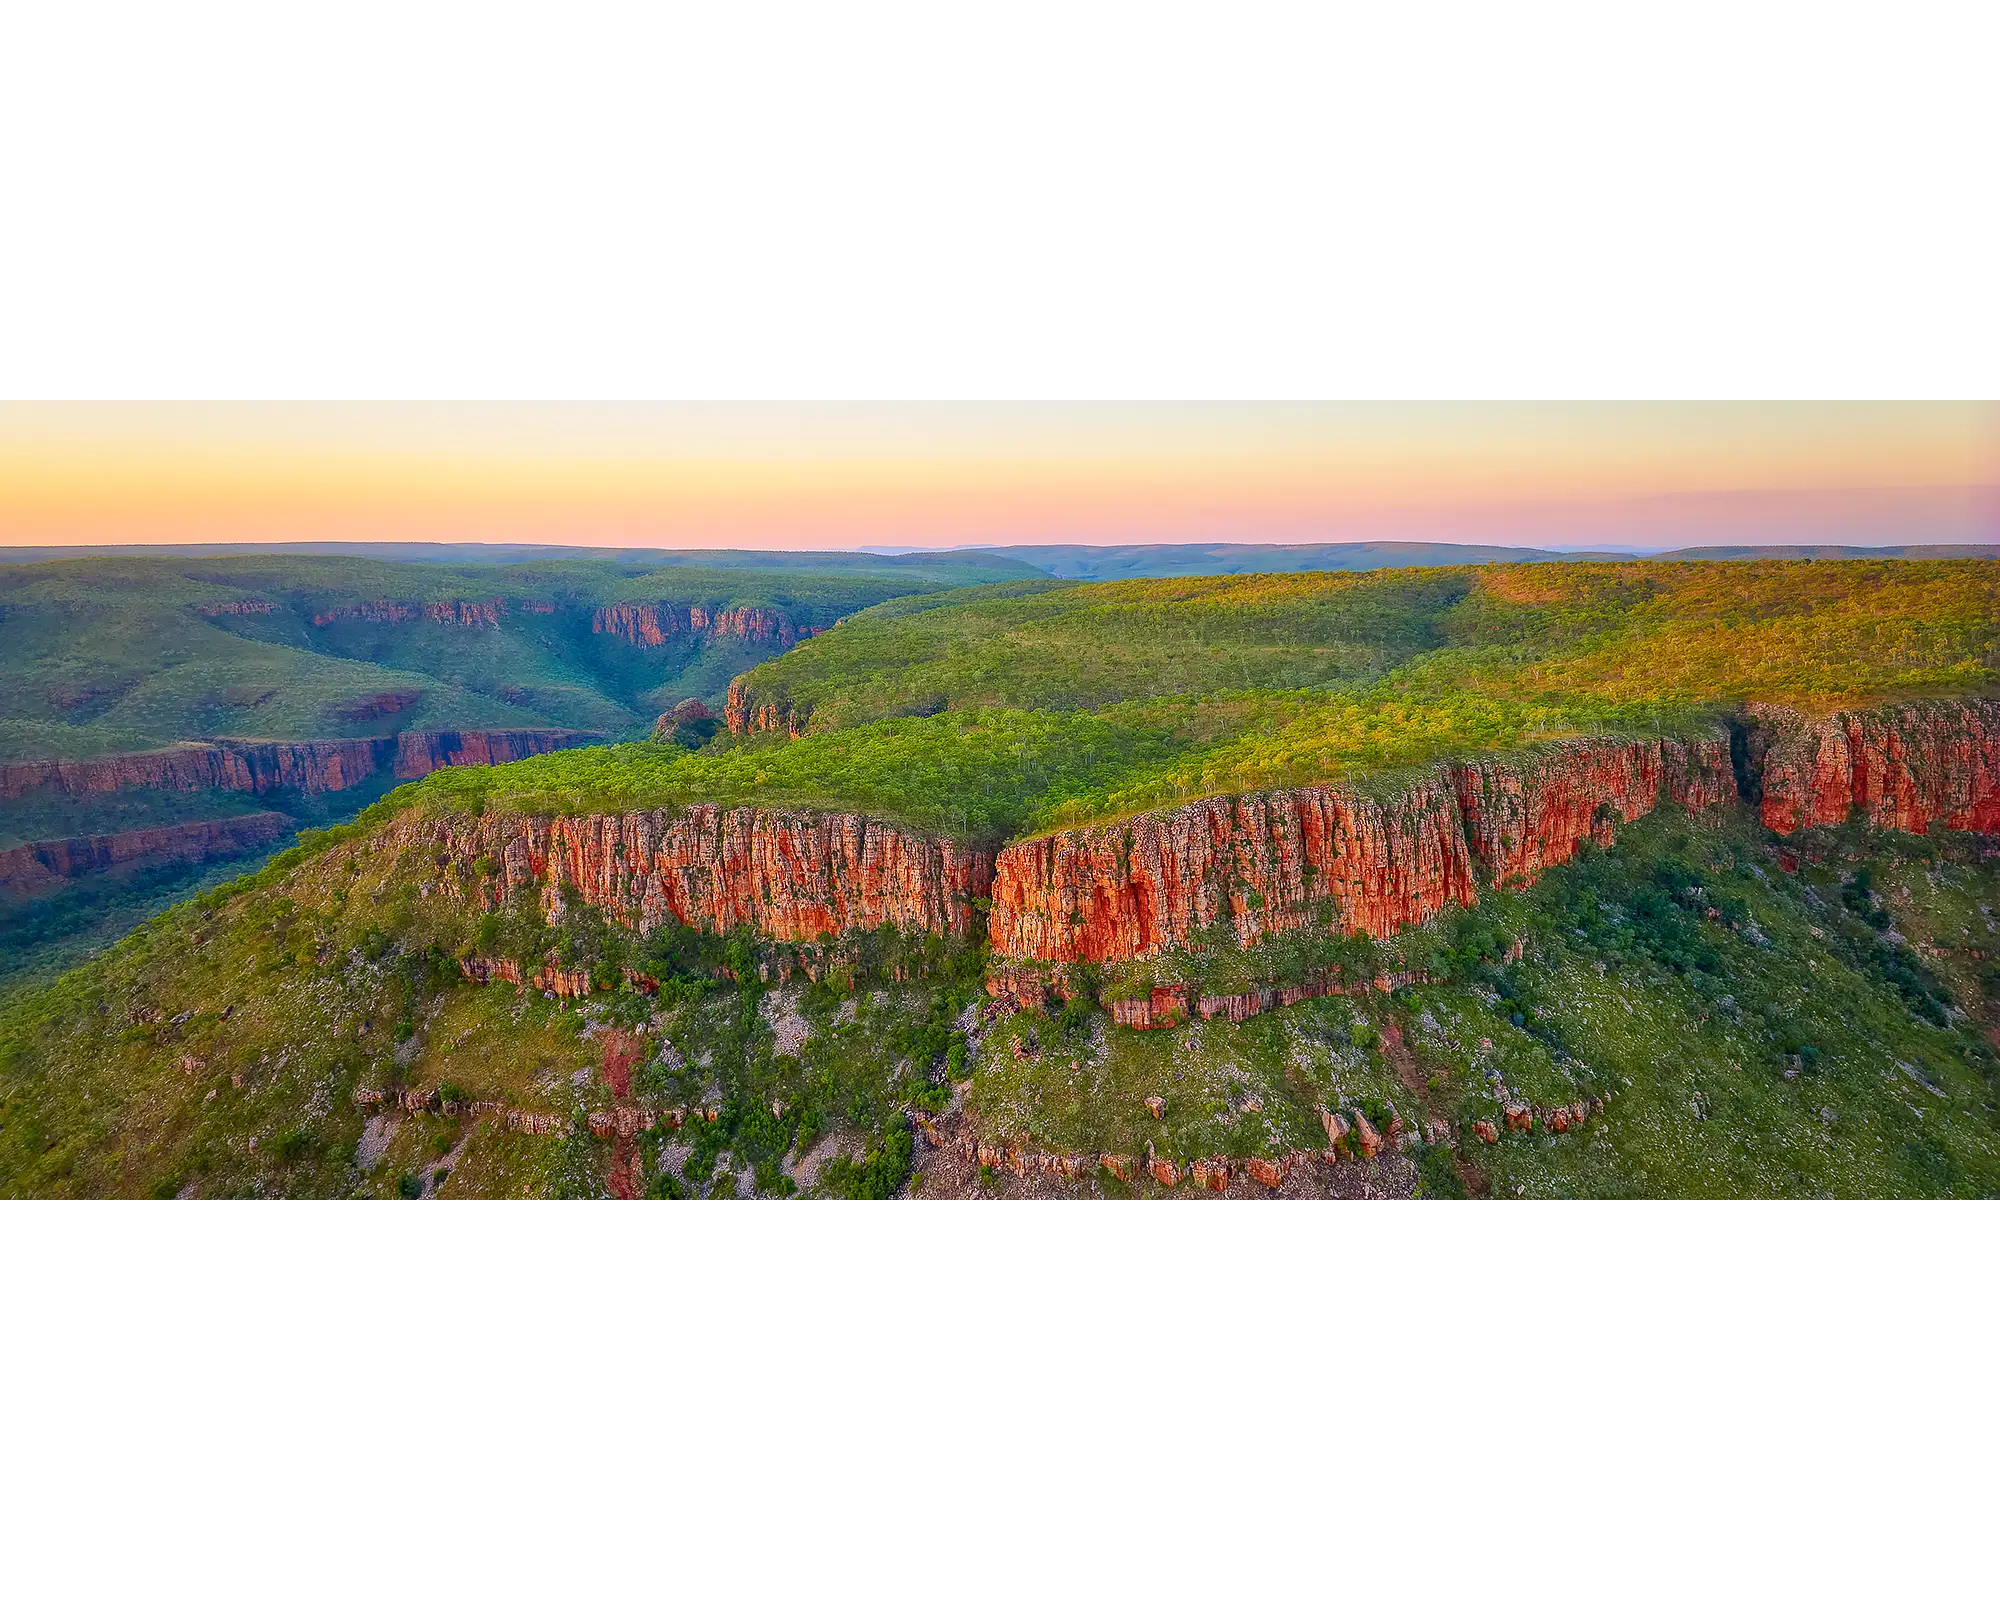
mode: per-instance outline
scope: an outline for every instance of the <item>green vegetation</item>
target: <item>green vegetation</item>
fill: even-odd
[[[1743,814],[1659,814],[1635,826],[1610,853],[1586,852],[1521,894],[1500,894],[1372,947],[1365,970],[1421,970],[1429,980],[1399,991],[1310,1000],[1235,1024],[1217,1020],[1159,1033],[1108,1029],[1081,1040],[1029,1014],[1003,1022],[983,1051],[972,1100],[990,1139],[1026,1138],[1056,1149],[1157,1151],[1175,1160],[1319,1147],[1318,1106],[1362,1108],[1380,1127],[1393,1106],[1408,1124],[1447,1123],[1458,1149],[1418,1157],[1430,1193],[1448,1192],[1452,1181],[1501,1196],[2000,1196],[2000,1060],[1983,1032],[2000,1019],[2000,996],[1985,993],[2000,900],[2000,865],[1974,840],[1832,834],[1794,874],[1783,871],[1775,844]],[[1504,1126],[1504,1104],[1563,1105],[1596,1096],[1608,1107],[1577,1132],[1505,1133],[1489,1148],[1470,1133],[1476,1119]],[[1165,1099],[1162,1120],[1145,1109],[1148,1096]]]
[[[750,700],[807,715],[806,736],[690,734],[432,774],[230,883],[209,884],[63,977],[0,1000],[0,1192],[19,1194],[878,1196],[907,1192],[932,1170],[913,1112],[1054,1152],[1269,1159],[1322,1145],[1321,1109],[1448,1133],[1372,1170],[1417,1195],[2000,1195],[2000,863],[1989,841],[1820,832],[1778,845],[1743,807],[1658,812],[1517,893],[1501,893],[1380,942],[1311,926],[1244,951],[1226,946],[1078,973],[1083,992],[1055,1014],[980,1015],[986,948],[874,931],[796,951],[670,923],[642,935],[573,900],[549,908],[525,893],[495,911],[471,893],[499,864],[421,889],[376,831],[409,808],[542,814],[736,803],[858,811],[986,842],[1208,795],[1335,779],[1388,784],[1451,754],[1516,750],[1594,730],[1687,731],[1756,701],[1822,708],[1931,695],[1992,694],[2000,668],[2000,568],[1991,563],[1606,563],[1077,585],[1038,581],[894,597],[745,675]],[[1351,993],[1161,1031],[1112,1029],[1099,1007],[1177,980],[1220,995],[1298,981],[1333,964]],[[256,630],[312,627],[303,588],[288,608],[194,624],[248,648],[301,650]],[[549,650],[632,720],[687,676],[646,687]],[[1603,1102],[1578,1131],[1506,1129],[1504,1107]],[[606,584],[779,582],[766,574],[637,573],[620,563]],[[104,796],[97,816],[168,818],[182,801]],[[24,915],[53,950],[77,931],[55,899]],[[517,964],[526,984],[469,981],[472,958]],[[1066,1181],[1085,1194],[1158,1194],[1093,1172]],[[602,1112],[649,1112],[652,1128],[618,1136]],[[191,883],[135,885],[132,915]],[[397,1090],[438,1089],[432,1109],[397,1110]],[[817,605],[792,572],[779,605]],[[550,967],[582,1001],[542,990]],[[191,613],[169,573],[162,602]],[[1393,993],[1366,980],[1416,974]]]
[[[571,560],[486,564],[401,563],[336,556],[243,555],[180,559],[131,556],[0,565],[0,757],[91,754],[216,735],[289,739],[367,735],[413,729],[565,726],[614,732],[636,728],[685,695],[712,695],[776,647],[681,636],[649,650],[591,628],[595,608],[618,603],[774,609],[799,630],[822,627],[875,601],[968,580],[966,566],[873,558],[856,570],[810,570],[772,566],[743,570]],[[500,601],[499,626],[373,621],[338,614],[367,605]],[[382,694],[398,698],[394,709],[371,714],[369,701]],[[989,576],[1010,576],[1028,569],[998,560]]]

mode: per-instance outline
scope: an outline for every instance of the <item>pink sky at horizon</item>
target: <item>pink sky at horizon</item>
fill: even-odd
[[[1639,404],[1035,405],[0,405],[0,546],[312,541],[427,541],[681,548],[790,549],[1088,543],[1307,543],[1373,539],[1651,549],[1702,543],[1944,543],[2000,541],[2000,405],[1728,402]]]

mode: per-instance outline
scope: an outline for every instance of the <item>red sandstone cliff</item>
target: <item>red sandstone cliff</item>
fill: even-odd
[[[1700,809],[1734,799],[1736,787],[1727,740],[1719,734],[1691,741],[1601,738],[1567,741],[1524,762],[1494,759],[1454,765],[1452,778],[1469,846],[1500,888],[1530,884],[1547,868],[1569,860],[1585,837],[1608,848],[1619,822],[1629,823],[1653,810],[1662,794],[1690,809]]]
[[[324,627],[337,622],[353,620],[395,624],[411,622],[419,618],[439,624],[476,627],[483,626],[498,627],[505,602],[497,598],[484,600],[452,600],[427,602],[388,600],[367,601],[333,608],[312,617],[313,626]]]
[[[1752,708],[1751,763],[1761,780],[1761,820],[1780,835],[1803,827],[1840,824],[1856,807],[1872,827],[1922,833],[1937,825],[1956,831],[2000,832],[2000,702],[1978,701],[1921,703],[1842,713],[1814,721],[1780,708]]]
[[[1198,942],[1203,932],[1228,917],[1226,933],[1245,949],[1264,936],[1301,927],[1310,908],[1327,901],[1340,929],[1383,935],[1451,904],[1470,904],[1476,898],[1471,864],[1449,784],[1426,777],[1386,805],[1341,789],[1320,788],[1208,800],[1109,826],[1071,830],[1009,846],[996,862],[991,930],[995,953],[1007,959],[1104,962],[1139,958]]]
[[[545,908],[553,913],[562,887],[645,933],[669,920],[722,932],[745,926],[775,940],[802,941],[888,925],[909,933],[967,938],[974,932],[973,900],[991,887],[992,854],[852,815],[696,805],[681,812],[657,811],[571,817],[467,816],[404,819],[384,839],[419,861],[467,869],[484,857],[500,867],[483,897],[494,899],[540,885]]]
[[[790,620],[781,612],[771,607],[740,607],[711,611],[701,606],[679,607],[623,602],[597,609],[592,616],[592,631],[621,637],[641,648],[656,648],[679,635],[702,635],[712,638],[731,637],[788,648],[800,637]]]
[[[812,708],[794,706],[784,699],[752,701],[747,684],[740,679],[730,685],[725,705],[724,720],[730,732],[739,736],[753,732],[783,732],[794,738],[802,737],[806,731]]]
[[[1608,842],[1613,820],[1629,821],[1653,809],[1662,793],[1694,808],[1718,803],[1734,792],[1727,743],[1719,735],[1698,741],[1590,739],[1554,746],[1525,761],[1472,763],[1417,780],[1386,802],[1333,786],[1208,800],[1103,827],[1070,830],[1008,846],[996,859],[991,927],[994,952],[1003,959],[1058,962],[1130,960],[1203,943],[1211,928],[1246,949],[1271,934],[1298,929],[1318,905],[1340,931],[1385,936],[1451,905],[1475,902],[1474,857],[1502,884],[1522,884],[1571,855],[1586,836]]]
[[[291,819],[278,812],[255,812],[247,815],[31,843],[0,852],[0,897],[33,894],[71,878],[116,866],[140,863],[196,862],[243,853],[279,838],[294,826]]]
[[[229,740],[120,755],[0,763],[0,797],[13,798],[41,788],[74,795],[106,793],[129,786],[191,791],[212,788],[260,795],[284,788],[311,794],[339,791],[365,782],[386,770],[399,781],[410,781],[442,766],[497,764],[572,746],[593,736],[573,730],[532,729],[414,732],[383,738],[292,742]]]

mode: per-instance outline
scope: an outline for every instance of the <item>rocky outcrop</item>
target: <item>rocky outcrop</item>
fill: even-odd
[[[1207,800],[1104,827],[1071,830],[1008,846],[996,861],[991,928],[995,953],[1007,960],[1108,962],[1138,959],[1224,937],[1245,949],[1273,933],[1299,929],[1311,912],[1325,909],[1339,930],[1384,935],[1452,904],[1471,904],[1476,897],[1471,864],[1450,786],[1442,778],[1424,778],[1386,804],[1344,789],[1322,788]]]
[[[265,600],[239,600],[201,606],[197,608],[197,615],[210,618],[222,616],[275,614],[278,609],[276,603]]]
[[[770,699],[754,698],[747,684],[740,679],[730,685],[726,701],[724,719],[730,733],[739,736],[759,732],[782,732],[793,738],[802,737],[807,730],[812,708],[796,706],[782,696]]]
[[[682,607],[642,603],[622,603],[598,608],[592,615],[592,632],[620,637],[641,648],[659,648],[674,638],[693,635],[716,639],[731,638],[788,648],[798,641],[799,632],[784,613],[772,607],[741,607],[712,610],[698,605]]]
[[[1241,949],[1320,920],[1337,931],[1383,937],[1448,907],[1476,901],[1475,858],[1503,885],[1521,885],[1570,856],[1585,837],[1608,843],[1614,824],[1644,815],[1664,796],[1694,808],[1716,804],[1734,791],[1727,743],[1720,734],[1702,741],[1590,739],[1546,749],[1527,761],[1457,764],[1381,800],[1338,786],[1205,800],[1102,827],[1069,830],[1011,845],[998,856],[993,896],[992,943],[1002,961],[1095,962],[1134,960],[1226,939]]]
[[[311,619],[314,626],[324,627],[343,621],[360,621],[394,624],[414,622],[419,619],[441,624],[474,627],[498,627],[506,603],[496,598],[483,600],[406,601],[382,599],[335,607],[316,614]]]
[[[15,897],[40,893],[78,876],[115,867],[193,863],[243,854],[276,840],[294,827],[292,820],[281,813],[266,811],[226,818],[127,830],[113,833],[34,842],[0,852],[0,896]]]
[[[1780,708],[1751,707],[1747,742],[1750,767],[1760,784],[1759,806],[1764,824],[1782,835],[1804,827],[1837,825],[1856,812],[1872,827],[1923,834],[1938,826],[1953,831],[2000,832],[2000,702],[1921,702],[1810,719]]]
[[[0,763],[0,797],[13,798],[38,790],[81,796],[138,787],[188,791],[219,789],[258,795],[284,790],[315,794],[340,791],[369,781],[386,772],[398,781],[410,781],[443,766],[498,764],[587,742],[596,735],[574,730],[534,729],[413,732],[379,738],[290,742],[221,740],[122,755]]]
[[[384,836],[385,843],[449,873],[474,873],[479,897],[493,904],[535,887],[553,921],[565,890],[643,933],[672,921],[723,933],[742,927],[777,941],[802,942],[887,926],[912,934],[966,939],[975,933],[974,901],[991,886],[992,854],[850,814],[697,805],[682,810],[565,817],[487,816],[406,817]],[[490,876],[478,876],[482,863],[491,863]]]
[[[364,696],[334,709],[334,714],[344,721],[359,723],[371,722],[399,714],[413,707],[423,696],[422,689],[395,689]]]
[[[1496,887],[1526,886],[1549,867],[1569,860],[1585,838],[1609,848],[1618,823],[1629,823],[1652,811],[1663,796],[1691,809],[1701,809],[1734,799],[1736,787],[1727,738],[1720,734],[1692,741],[1600,739],[1570,741],[1527,762],[1490,760],[1455,765],[1453,781],[1468,843],[1474,855],[1489,869]]]

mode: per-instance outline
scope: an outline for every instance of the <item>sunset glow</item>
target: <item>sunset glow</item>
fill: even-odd
[[[1954,542],[2000,539],[2000,406],[1728,403],[1619,405],[1033,406],[0,405],[0,544],[39,545],[305,539],[555,542],[587,545],[821,548],[1058,542],[1306,541],[1384,538],[1649,547],[1708,542]]]

